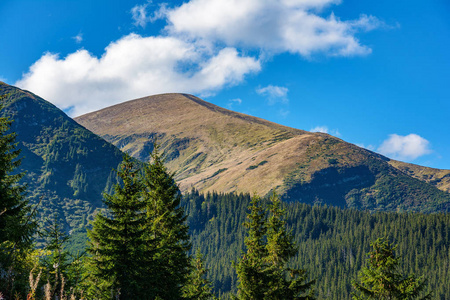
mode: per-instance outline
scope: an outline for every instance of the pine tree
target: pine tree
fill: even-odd
[[[20,283],[15,276],[27,271],[22,269],[21,262],[26,254],[32,247],[32,242],[31,238],[36,228],[36,224],[33,219],[33,214],[26,198],[25,199],[26,186],[19,183],[25,173],[17,173],[17,169],[20,165],[22,159],[18,159],[20,152],[15,141],[16,133],[9,132],[12,121],[7,117],[0,117],[0,273],[4,274],[0,279],[0,288],[7,296],[11,296],[15,288],[13,282],[17,288]]]
[[[422,277],[416,279],[415,275],[404,276],[398,272],[399,264],[399,258],[395,256],[395,252],[396,246],[394,247],[388,242],[386,238],[380,238],[371,244],[373,251],[369,252],[368,267],[363,268],[359,275],[359,282],[354,281],[353,286],[356,291],[353,295],[353,299],[357,300],[362,299],[384,299],[388,300],[393,299],[399,300],[404,299],[431,299],[431,293],[420,296],[426,287],[426,280]]]
[[[146,248],[145,231],[145,204],[140,197],[142,188],[138,175],[138,170],[129,156],[125,155],[117,173],[121,182],[115,185],[114,195],[104,194],[104,202],[109,210],[107,213],[98,213],[94,221],[92,230],[88,232],[90,240],[89,252],[92,256],[91,260],[93,281],[106,298],[116,295],[125,300],[132,299],[147,299],[146,294],[149,285],[144,281],[150,267],[145,263],[149,253],[144,252]]]
[[[202,253],[198,249],[196,255],[192,262],[192,270],[189,276],[188,281],[183,288],[183,297],[186,299],[197,300],[201,300],[216,299],[212,293],[211,288],[211,282],[205,278],[207,271],[204,266]]]
[[[189,241],[188,228],[186,224],[186,216],[184,210],[180,205],[181,199],[181,194],[178,187],[173,179],[173,175],[168,172],[158,151],[158,146],[155,146],[154,150],[151,156],[152,161],[145,165],[142,180],[144,186],[143,195],[147,213],[146,219],[148,240],[151,241],[148,245],[148,249],[152,254],[154,265],[150,282],[154,289],[155,295],[165,300],[182,298],[182,288],[185,284],[190,270],[190,263],[188,252],[191,246]]]

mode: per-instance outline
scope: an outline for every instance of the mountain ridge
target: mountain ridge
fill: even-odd
[[[122,153],[114,146],[108,143],[102,138],[84,128],[51,103],[30,92],[0,82],[0,95],[5,97],[2,101],[1,115],[10,117],[13,121],[11,127],[11,131],[17,133],[17,148],[21,149],[22,163],[17,170],[26,172],[22,182],[28,184],[28,196],[33,204],[38,203],[42,199],[39,209],[43,217],[42,221],[56,214],[66,230],[83,230],[97,209],[102,206],[102,194],[112,183],[115,178],[112,173],[112,169],[117,167],[122,159]]]
[[[443,190],[438,190],[436,182],[423,180],[419,175],[412,176],[421,169],[417,167],[407,173],[408,164],[393,161],[383,156],[324,133],[314,133],[281,125],[258,118],[227,110],[188,94],[163,94],[132,100],[77,117],[75,121],[137,158],[146,161],[156,139],[160,143],[169,169],[174,172],[182,190],[187,191],[193,187],[203,192],[237,192],[267,194],[277,190],[287,201],[296,200],[310,203],[327,204],[364,209],[387,210],[427,210],[427,203],[431,203],[439,210],[450,210],[450,194],[445,190],[447,177],[441,176]],[[396,182],[397,187],[391,186],[390,182]]]

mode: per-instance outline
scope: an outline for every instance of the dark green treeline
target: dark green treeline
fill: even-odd
[[[300,203],[286,203],[286,220],[299,248],[298,256],[292,260],[292,266],[307,269],[311,279],[316,279],[316,291],[318,299],[351,299],[351,281],[358,277],[358,273],[366,263],[367,253],[371,250],[370,243],[385,234],[391,242],[398,245],[396,254],[400,257],[401,272],[407,274],[414,273],[419,276],[424,275],[428,280],[428,288],[434,291],[434,299],[450,299],[450,223],[450,214],[386,213],[373,213],[322,206],[312,206]],[[236,292],[237,280],[234,269],[230,266],[232,261],[236,261],[244,249],[244,229],[243,224],[250,201],[250,195],[221,194],[211,193],[204,196],[194,191],[185,195],[184,205],[189,216],[188,220],[193,248],[199,248],[205,255],[205,264],[209,271],[208,275],[213,284],[215,292],[227,299],[230,291]]]

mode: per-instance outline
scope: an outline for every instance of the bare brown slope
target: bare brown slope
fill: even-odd
[[[271,146],[295,137],[305,139],[320,135],[279,125],[265,120],[221,108],[190,95],[182,94],[163,94],[130,101],[75,118],[78,123],[103,137],[125,151],[142,160],[147,160],[152,149],[153,142],[156,137],[166,154],[168,167],[176,173],[176,177],[183,189],[193,186],[205,190],[213,189],[223,191],[259,191],[264,194],[271,189],[274,183],[268,184],[272,181],[281,186],[283,178],[275,172],[254,184],[250,184],[248,190],[243,187],[249,183],[243,177],[246,169],[256,163],[261,152],[266,152]],[[225,174],[234,170],[229,182],[219,182],[212,175],[221,170]],[[288,169],[291,160],[281,161],[281,165]],[[286,147],[285,151],[291,151],[291,147]]]
[[[176,179],[184,191],[194,187],[200,191],[239,192],[256,192],[263,195],[275,189],[287,200],[299,200],[309,203],[325,203],[345,207],[353,207],[365,209],[435,211],[450,210],[450,194],[442,192],[425,182],[412,177],[385,157],[358,147],[326,134],[308,132],[283,126],[261,119],[221,108],[190,95],[182,94],[163,94],[130,101],[75,118],[77,122],[139,159],[144,161],[148,160],[155,140],[160,144],[170,170],[176,173]]]

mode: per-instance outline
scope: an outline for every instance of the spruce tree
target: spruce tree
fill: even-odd
[[[117,173],[121,181],[114,186],[114,194],[104,194],[104,202],[108,209],[106,213],[97,214],[93,223],[93,228],[88,233],[90,239],[89,252],[92,256],[91,261],[93,281],[94,285],[100,288],[101,297],[109,298],[116,295],[124,300],[133,299],[150,299],[145,296],[148,289],[148,284],[144,282],[150,266],[145,263],[148,256],[146,252],[145,227],[145,204],[141,198],[142,185],[139,180],[138,170],[129,155],[125,155]]]
[[[356,291],[353,294],[353,299],[357,300],[368,299],[384,299],[388,300],[419,299],[431,299],[431,292],[421,296],[426,286],[426,280],[422,277],[418,278],[413,274],[406,277],[398,272],[399,264],[399,258],[395,254],[396,245],[394,248],[385,238],[380,238],[371,244],[373,251],[369,252],[368,266],[364,268],[359,275],[359,282],[354,281],[353,286]]]
[[[269,281],[266,273],[267,265],[265,261],[267,254],[264,237],[266,232],[266,214],[261,204],[261,198],[258,196],[253,196],[249,208],[250,211],[247,215],[247,220],[244,224],[248,231],[244,241],[246,248],[246,252],[235,266],[239,281],[238,290],[238,299],[243,300],[260,299],[264,299]]]
[[[22,159],[18,159],[20,152],[15,141],[16,137],[15,133],[10,131],[12,121],[7,117],[0,117],[0,271],[3,275],[0,278],[0,289],[9,298],[18,289],[21,282],[15,277],[28,270],[24,270],[21,262],[26,254],[32,247],[32,242],[31,238],[36,228],[36,224],[33,219],[31,208],[25,196],[26,186],[19,183],[25,173],[18,173],[17,169],[20,165]]]
[[[267,223],[267,242],[266,247],[267,251],[267,255],[265,259],[268,266],[266,272],[269,279],[268,289],[266,299],[314,299],[314,290],[312,287],[314,280],[308,281],[306,269],[293,269],[286,266],[290,259],[297,255],[298,249],[294,243],[292,234],[286,230],[286,221],[284,220],[285,210],[281,208],[281,200],[275,192],[271,197],[269,207],[269,217]]]
[[[183,298],[191,300],[201,300],[216,299],[212,293],[211,288],[211,282],[206,279],[206,275],[207,271],[204,266],[203,257],[200,251],[201,250],[197,250],[196,256],[192,261],[192,270],[189,276],[188,281],[183,288]]]
[[[148,243],[147,250],[152,253],[154,268],[151,272],[149,284],[152,286],[156,297],[166,300],[182,299],[182,288],[185,284],[190,270],[190,261],[188,253],[191,246],[189,241],[188,228],[186,224],[186,216],[184,210],[180,205],[181,199],[181,194],[178,187],[175,182],[172,174],[168,172],[158,151],[157,145],[151,155],[151,162],[145,165],[142,177],[142,182],[144,186],[143,195],[147,213],[146,218]]]
[[[291,269],[286,266],[290,259],[296,255],[298,250],[293,241],[293,237],[286,229],[286,223],[284,219],[285,210],[281,209],[281,201],[277,195],[273,194],[268,212],[262,207],[261,200],[258,196],[254,196],[251,201],[250,211],[247,215],[248,221],[245,222],[245,226],[248,230],[248,234],[244,240],[247,250],[235,267],[239,279],[238,294],[237,298],[241,300],[260,299],[314,299],[314,290],[311,288],[315,281],[307,281],[307,272],[302,269]]]
[[[52,288],[50,293],[52,299],[55,294],[60,292],[63,280],[67,280],[68,271],[70,263],[69,260],[70,259],[68,251],[64,249],[64,244],[68,241],[69,237],[63,230],[55,215],[53,219],[44,230],[44,237],[47,238],[47,243],[45,250],[49,250],[49,255],[43,259],[42,264],[46,270],[47,280]]]

